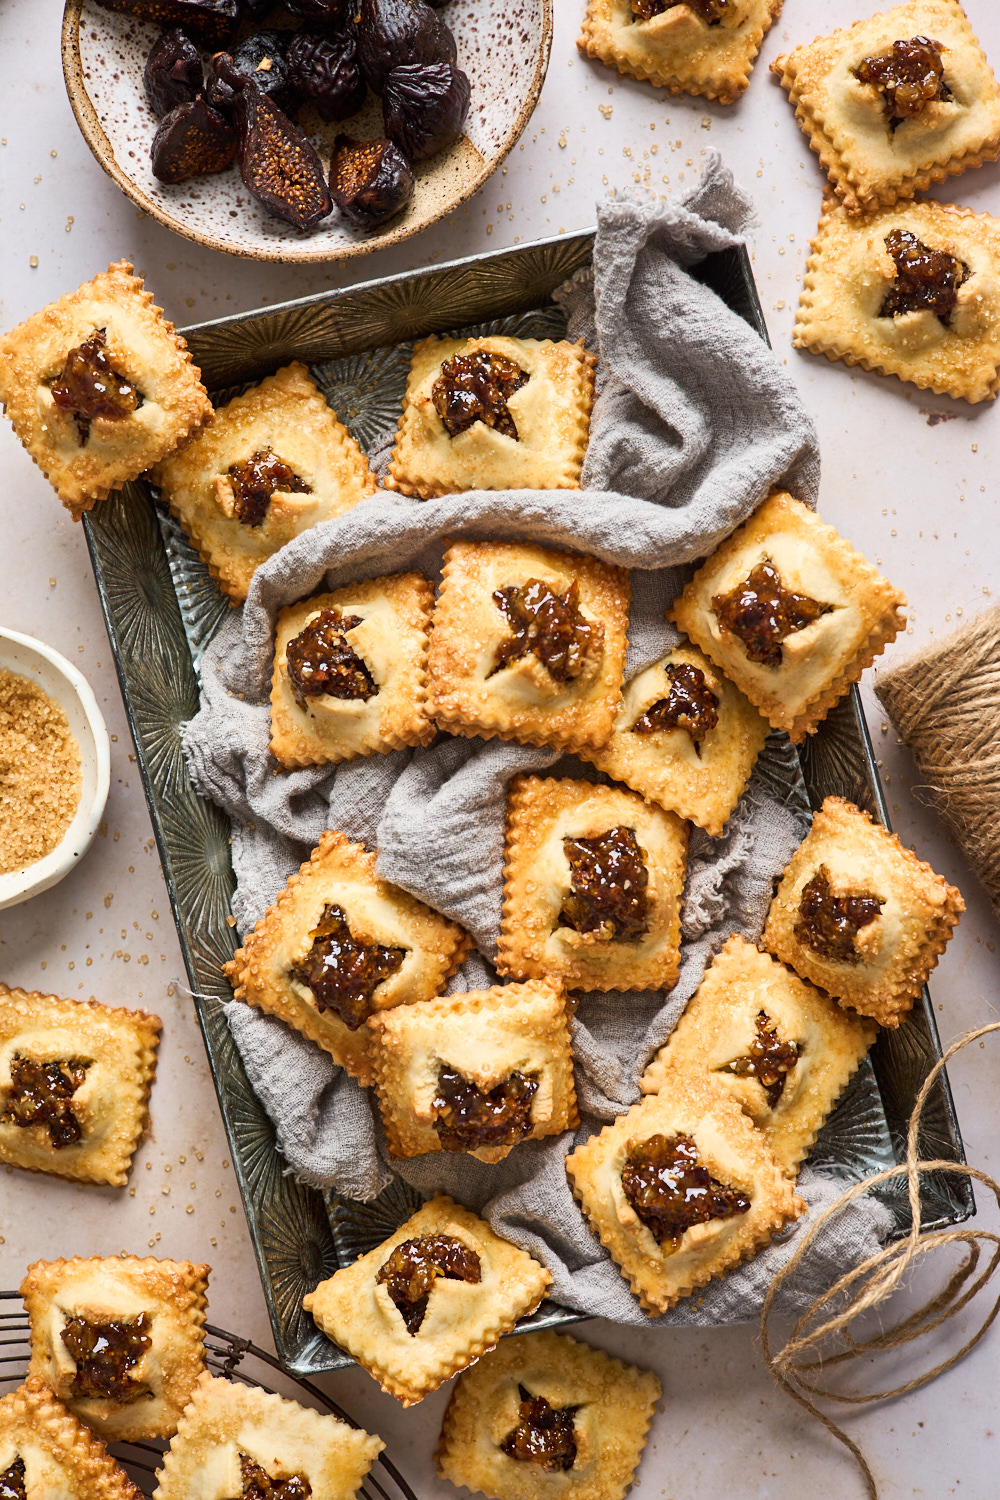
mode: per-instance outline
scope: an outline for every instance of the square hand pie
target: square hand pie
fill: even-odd
[[[765,946],[800,975],[826,990],[844,1005],[894,1028],[905,1017],[947,944],[965,906],[960,893],[862,810],[840,797],[828,797],[814,817],[811,830],[788,865],[771,906],[762,938]]]
[[[204,1333],[208,1266],[148,1258],[121,1257],[105,1259],[77,1257],[31,1264],[20,1288],[30,1320],[31,1356],[28,1374],[40,1378],[73,1412],[107,1441],[131,1442],[172,1436],[204,1365]]]
[[[569,1336],[539,1330],[508,1339],[460,1376],[446,1412],[436,1456],[437,1472],[445,1479],[495,1500],[543,1500],[547,1497],[563,1497],[567,1500],[623,1500],[641,1456],[656,1403],[663,1391],[655,1374],[633,1367]]]
[[[650,1095],[567,1157],[566,1170],[585,1215],[650,1317],[665,1312],[696,1289],[754,1256],[780,1228],[807,1210],[763,1136],[720,1080],[672,1071],[659,1094]]]
[[[1000,154],[1000,89],[958,0],[912,0],[778,57],[771,65],[794,105],[797,119],[850,213],[893,203]]]
[[[929,200],[901,204],[852,220],[842,207],[826,204],[806,269],[793,337],[796,346],[925,388],[973,403],[993,399],[1000,384],[1000,219]]]
[[[804,740],[905,624],[905,597],[813,511],[783,491],[775,493],[703,563],[667,616],[693,639],[775,727],[786,730],[795,744]]]
[[[212,407],[184,343],[124,260],[32,316],[0,340],[0,398],[17,436],[76,520],[114,488],[136,477],[183,444],[212,416]]]
[[[668,1090],[673,1074],[711,1076],[725,1087],[766,1138],[779,1163],[793,1172],[807,1155],[825,1119],[878,1035],[875,1023],[841,1010],[835,1001],[739,936],[733,935],[715,957],[666,1045],[655,1055],[640,1083],[644,1095]]]
[[[375,1068],[379,1102],[391,1157],[403,1159],[441,1151],[466,1152],[485,1162],[500,1162],[520,1142],[560,1134],[578,1125],[567,999],[560,990],[539,980],[437,998],[373,1016],[369,1022],[375,1041]]]
[[[733,102],[745,89],[763,37],[780,12],[782,0],[672,0],[590,0],[578,43],[580,50],[622,73],[678,94],[702,95],[726,105]]]
[[[92,1433],[37,1378],[29,1377],[21,1387],[0,1399],[0,1496],[30,1500],[143,1500],[140,1492]]]
[[[684,643],[633,677],[625,686],[610,740],[601,749],[581,749],[579,754],[616,781],[622,782],[651,802],[692,821],[712,835],[719,836],[743,792],[768,735],[768,723],[733,683],[721,674],[698,648]]]
[[[218,1500],[222,1497],[267,1496],[322,1500],[352,1500],[384,1444],[380,1439],[333,1416],[308,1409],[272,1393],[205,1373],[200,1377],[160,1469],[153,1500]]]
[[[488,1223],[442,1194],[427,1203],[382,1244],[316,1287],[302,1302],[324,1333],[349,1353],[378,1381],[383,1390],[407,1406],[419,1401],[496,1344],[524,1316],[536,1310],[552,1278],[530,1255],[494,1234]]]
[[[124,1186],[138,1141],[148,1121],[148,1098],[155,1073],[156,1051],[161,1024],[158,1017],[144,1013],[0,986],[0,1162],[81,1181]]]
[[[303,363],[295,361],[218,410],[212,426],[183,452],[160,465],[155,476],[165,499],[219,585],[235,606],[245,599],[255,570],[290,540],[319,523],[337,517],[376,491],[376,484],[363,453],[324,398]]]
[[[568,749],[603,745],[610,736],[624,669],[630,596],[628,572],[587,555],[552,551],[531,543],[454,542],[445,554],[441,589],[434,616],[428,664],[430,713],[440,727],[455,735],[492,737]]]
[[[303,864],[225,968],[237,998],[279,1018],[316,1043],[364,1087],[372,1084],[371,1037],[364,1024],[371,1013],[428,999],[440,993],[465,956],[470,942],[463,930],[376,873],[376,855],[349,841],[343,833],[326,831],[308,861]]]
[[[343,761],[429,742],[437,733],[426,712],[428,630],[433,606],[433,587],[417,572],[366,580],[289,606],[278,614],[271,698],[271,752],[284,768]]]
[[[596,359],[579,344],[497,336],[469,339],[430,337],[415,346],[386,488],[423,499],[471,490],[534,489],[578,489],[589,432]]]
[[[503,914],[497,950],[497,971],[519,979],[548,979],[573,990],[670,989],[677,981],[680,953],[680,904],[685,880],[688,828],[675,814],[649,804],[631,790],[578,780],[518,776],[510,782],[507,807]]]

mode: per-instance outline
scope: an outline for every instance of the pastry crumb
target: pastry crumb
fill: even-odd
[[[0,873],[6,873],[35,863],[53,850],[66,833],[80,802],[82,787],[80,752],[63,708],[30,679],[0,668]]]

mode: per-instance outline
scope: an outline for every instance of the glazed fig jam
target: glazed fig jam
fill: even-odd
[[[632,15],[641,20],[647,20],[674,8],[681,4],[685,4],[708,25],[718,24],[725,16],[730,9],[732,0],[631,0]]]
[[[595,838],[564,838],[563,845],[570,869],[572,885],[559,916],[559,923],[580,932],[598,933],[605,940],[636,940],[646,932],[648,919],[648,873],[643,856],[632,829],[620,825]]]
[[[698,753],[704,736],[718,724],[719,698],[709,688],[703,670],[688,663],[667,663],[665,670],[669,685],[667,697],[656,701],[631,726],[632,732],[642,734],[678,729],[685,729]]]
[[[879,311],[879,317],[894,317],[911,311],[930,310],[947,326],[956,303],[958,290],[971,273],[968,265],[946,252],[927,247],[912,231],[896,229],[886,237],[885,244],[896,265],[896,279],[886,294]]]
[[[477,421],[496,431],[517,441],[519,437],[514,420],[507,406],[508,399],[530,379],[529,375],[515,361],[497,353],[480,349],[445,360],[431,393],[435,408],[447,432],[453,437],[468,429]]]
[[[26,1500],[26,1486],[24,1461],[20,1456],[16,1456],[10,1466],[0,1474],[0,1500]]]
[[[579,607],[579,585],[575,579],[562,594],[553,591],[545,582],[530,578],[523,586],[512,586],[494,591],[493,600],[507,621],[513,636],[499,644],[492,672],[496,672],[531,652],[536,656],[556,682],[565,682],[581,675],[600,634],[583,616]]]
[[[11,1062],[11,1088],[0,1116],[4,1121],[23,1127],[42,1125],[46,1127],[53,1148],[57,1150],[81,1140],[81,1125],[72,1109],[72,1097],[84,1082],[89,1063],[77,1059],[39,1063],[15,1053]]]
[[[61,1332],[62,1339],[76,1366],[71,1392],[74,1397],[109,1398],[120,1403],[129,1403],[146,1392],[146,1386],[135,1380],[129,1372],[151,1347],[151,1317],[141,1313],[137,1318],[129,1320],[91,1322],[81,1317],[71,1318]]]
[[[232,1500],[309,1500],[313,1492],[307,1478],[300,1473],[285,1477],[271,1478],[262,1467],[242,1451],[240,1457],[242,1487],[239,1496]]]
[[[894,128],[903,120],[918,115],[930,101],[949,101],[953,95],[944,81],[943,44],[919,35],[911,39],[894,41],[887,50],[863,59],[854,70],[854,75],[860,82],[874,86],[882,96],[883,108]]]
[[[293,693],[300,707],[305,708],[307,698],[326,694],[343,700],[360,699],[367,701],[378,692],[368,666],[346,641],[346,633],[362,623],[360,616],[344,616],[335,608],[327,608],[311,621],[286,647],[287,670]]]
[[[291,467],[271,449],[257,450],[248,460],[229,466],[228,474],[232,484],[234,509],[239,522],[249,526],[258,526],[264,521],[274,491],[311,494],[311,487],[298,476]]]
[[[834,895],[831,890],[828,870],[822,865],[802,889],[799,906],[799,915],[794,927],[794,936],[820,956],[836,962],[855,964],[862,960],[854,945],[858,931],[879,916],[883,902],[868,892],[846,897]]]
[[[290,974],[311,990],[318,1012],[333,1010],[350,1030],[358,1030],[371,1013],[371,1001],[375,989],[400,968],[406,955],[405,949],[361,942],[352,936],[345,913],[339,906],[331,904],[325,907],[319,926],[310,935],[313,943],[304,958],[290,969]]]
[[[781,644],[788,636],[801,630],[831,610],[831,606],[786,589],[776,568],[766,558],[753,568],[745,581],[727,594],[712,597],[712,606],[722,630],[735,635],[743,642],[748,660],[777,668],[782,662]]]
[[[531,1105],[538,1086],[537,1080],[515,1071],[488,1093],[484,1093],[472,1082],[453,1069],[444,1066],[439,1073],[437,1090],[433,1103],[434,1123],[442,1148],[447,1151],[471,1151],[477,1148],[513,1145],[522,1140],[532,1130]]]
[[[387,1287],[388,1294],[400,1312],[411,1337],[416,1335],[425,1317],[430,1294],[438,1278],[453,1279],[477,1285],[481,1280],[481,1266],[479,1256],[454,1236],[435,1234],[405,1241],[396,1247],[377,1273],[376,1282]]]
[[[629,1203],[663,1249],[669,1253],[677,1249],[686,1231],[695,1225],[742,1215],[749,1210],[750,1200],[741,1190],[726,1185],[711,1176],[707,1168],[700,1164],[694,1140],[682,1135],[668,1137],[658,1134],[632,1146],[622,1172],[622,1186]]]
[[[88,442],[91,422],[95,419],[121,420],[137,409],[142,399],[137,389],[112,364],[106,350],[106,331],[97,328],[88,339],[67,354],[63,370],[50,388],[54,404],[74,417],[82,446]]]
[[[728,1063],[723,1071],[729,1071],[741,1078],[749,1077],[757,1079],[764,1090],[769,1106],[773,1111],[783,1094],[788,1073],[795,1067],[800,1055],[799,1044],[780,1041],[776,1024],[762,1009],[756,1016],[756,1035],[752,1041],[747,1054]]]
[[[579,1405],[556,1409],[544,1397],[532,1395],[523,1385],[519,1385],[520,1404],[517,1424],[499,1445],[502,1452],[518,1462],[530,1463],[548,1472],[568,1471],[574,1464],[577,1452],[574,1421]]]

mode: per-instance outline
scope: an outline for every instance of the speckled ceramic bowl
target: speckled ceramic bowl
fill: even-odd
[[[366,232],[349,225],[337,211],[312,231],[302,233],[266,213],[246,191],[235,168],[172,187],[159,183],[150,170],[150,146],[158,123],[148,106],[141,81],[145,56],[161,29],[103,9],[91,0],[66,0],[62,40],[64,75],[70,102],[81,130],[99,164],[137,205],[172,230],[200,244],[235,255],[277,262],[324,262],[361,255],[408,238],[443,217],[469,198],[498,167],[523,131],[538,100],[550,53],[553,0],[452,0],[442,13],[456,36],[459,64],[471,78],[471,101],[465,134],[452,148],[416,167],[416,190],[406,210],[381,230]],[[326,126],[310,107],[298,119],[327,166],[334,135],[343,132],[360,139],[383,135],[380,101],[371,94],[363,110],[353,120]]]

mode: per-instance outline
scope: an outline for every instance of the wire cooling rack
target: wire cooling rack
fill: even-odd
[[[212,1374],[302,1401],[303,1393],[311,1399],[302,1404],[321,1407],[356,1429],[359,1425],[312,1381],[289,1376],[274,1357],[250,1341],[210,1324],[206,1324],[206,1364]],[[29,1321],[18,1292],[0,1290],[0,1308],[6,1302],[18,1303],[16,1310],[0,1310],[0,1393],[20,1383],[26,1376],[30,1352]],[[109,1450],[146,1497],[151,1496],[156,1484],[156,1472],[167,1444],[162,1442],[112,1443]],[[417,1500],[414,1491],[382,1451],[358,1492],[362,1500]]]

